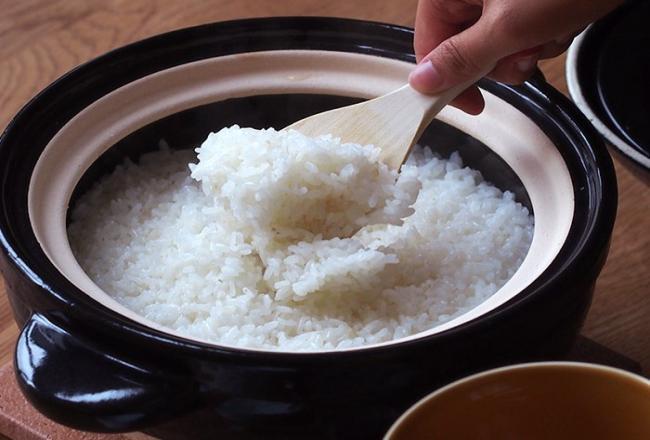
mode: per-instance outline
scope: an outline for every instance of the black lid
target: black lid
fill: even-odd
[[[650,161],[650,1],[627,1],[614,12],[597,22],[587,30],[577,45],[573,66],[575,72],[568,72],[572,96],[577,101],[581,100],[576,95],[576,85],[580,90],[584,103],[577,103],[588,106],[594,117],[603,124],[594,124],[616,148],[639,164],[648,169]],[[612,137],[611,133],[620,139],[619,143]],[[610,133],[605,133],[603,128],[609,129]],[[577,84],[571,84],[572,78]]]

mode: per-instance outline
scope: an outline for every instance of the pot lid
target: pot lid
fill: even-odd
[[[628,1],[623,6],[588,28],[574,43],[570,51],[567,66],[567,74],[570,92],[573,99],[607,140],[622,153],[647,170],[650,170],[650,57],[650,33],[647,28],[650,21],[650,1]]]

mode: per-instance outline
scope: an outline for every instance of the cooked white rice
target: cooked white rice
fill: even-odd
[[[463,166],[457,153],[447,160],[437,158],[427,149],[416,147],[399,175],[378,161],[378,151],[370,146],[342,144],[334,137],[308,138],[294,131],[256,130],[234,126],[210,135],[198,150],[199,164],[189,164],[193,153],[164,150],[143,156],[138,165],[127,161],[85,194],[74,207],[68,232],[72,248],[80,264],[97,285],[122,304],[145,317],[188,336],[236,346],[301,351],[346,348],[388,341],[427,330],[467,311],[493,294],[511,277],[524,258],[532,239],[533,221],[526,208],[515,202],[513,195],[482,181],[480,173]]]

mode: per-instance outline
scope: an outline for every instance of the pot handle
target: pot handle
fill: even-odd
[[[15,357],[15,365],[17,380],[23,392],[31,403],[42,413],[56,422],[83,430],[103,432],[126,432],[148,427],[195,409],[198,397],[197,387],[188,376],[161,370],[152,363],[140,360],[135,364],[132,360],[121,357],[101,343],[82,336],[74,335],[53,320],[39,313],[34,313],[26,323],[17,341]]]

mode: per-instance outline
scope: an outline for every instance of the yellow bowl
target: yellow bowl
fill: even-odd
[[[554,439],[650,439],[650,380],[624,371],[599,365],[567,362],[545,362],[511,366],[480,373],[460,380],[442,388],[422,399],[398,419],[385,436],[385,440],[468,439]]]

